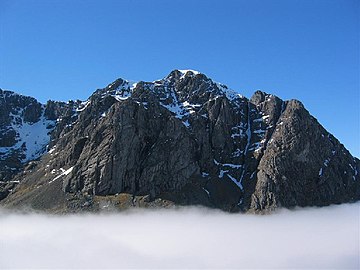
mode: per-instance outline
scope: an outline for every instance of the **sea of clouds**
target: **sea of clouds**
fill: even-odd
[[[283,210],[271,215],[264,216],[237,214],[230,214],[219,211],[200,208],[186,208],[178,210],[139,210],[115,214],[103,214],[56,216],[33,214],[18,214],[0,211],[0,269],[19,268],[81,268],[85,269],[124,268],[188,268],[197,269],[201,268],[236,269],[250,268],[273,269],[285,268],[320,269],[360,269],[360,258],[360,203],[320,208],[308,208],[291,211]]]

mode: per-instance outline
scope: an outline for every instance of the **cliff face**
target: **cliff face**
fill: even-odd
[[[4,99],[4,104],[17,110],[18,122],[32,126],[42,123],[48,137],[40,142],[34,155],[29,156],[27,142],[19,148],[21,135],[12,123],[15,113],[4,109],[0,114],[2,131],[0,141],[0,167],[5,185],[21,183],[15,187],[7,188],[12,192],[1,203],[7,206],[30,206],[34,208],[58,211],[93,210],[108,206],[122,207],[134,205],[143,206],[192,205],[197,204],[219,208],[229,211],[261,211],[284,207],[323,205],[360,200],[359,160],[351,156],[349,152],[311,116],[298,100],[285,101],[257,90],[250,100],[211,80],[201,73],[175,70],[162,80],[151,82],[140,82],[133,84],[120,79],[103,89],[99,89],[85,102],[78,101],[66,103],[52,102],[42,105],[31,98],[27,98],[5,91],[0,94],[28,100],[26,104],[9,105],[9,100]],[[28,102],[32,104],[31,113],[25,114]],[[9,164],[15,159],[16,166]],[[35,128],[31,134],[37,134]]]

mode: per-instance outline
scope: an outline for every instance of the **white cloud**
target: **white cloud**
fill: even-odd
[[[359,256],[360,252],[359,243],[359,203],[321,208],[310,208],[293,211],[283,210],[276,214],[264,216],[229,214],[218,211],[195,208],[188,208],[180,210],[136,211],[119,214],[80,215],[62,216],[28,215],[0,213],[0,268],[88,268],[192,268],[310,268],[314,269],[325,268],[360,268]]]

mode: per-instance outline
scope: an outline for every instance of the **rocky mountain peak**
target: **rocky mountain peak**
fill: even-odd
[[[180,70],[176,69],[172,71],[171,71],[168,76],[165,77],[164,80],[171,81],[179,81],[183,79],[197,77],[195,76],[202,77],[206,77],[206,76],[198,71],[192,70]]]
[[[8,196],[2,203],[16,205],[27,203],[36,208],[47,209],[93,209],[97,207],[96,200],[106,200],[108,196],[131,205],[178,204],[199,204],[224,209],[228,211],[267,211],[275,208],[325,204],[358,200],[360,196],[359,160],[351,156],[347,150],[313,118],[298,100],[285,101],[273,95],[257,90],[250,100],[198,72],[190,70],[175,70],[163,79],[151,82],[130,82],[119,78],[104,88],[96,90],[86,101],[56,102],[50,100],[45,106],[30,98],[20,97],[9,98],[15,94],[0,92],[5,98],[0,101],[2,135],[0,139],[0,171],[5,182],[0,187],[4,189],[2,198]],[[9,181],[20,184],[14,190]],[[24,197],[25,189],[34,195]],[[25,126],[28,133],[21,133]],[[32,142],[25,138],[35,138]],[[29,160],[33,164],[28,168]]]
[[[257,105],[265,101],[266,98],[270,96],[267,93],[260,90],[257,90],[257,92],[256,90],[250,99],[250,102],[256,105]]]

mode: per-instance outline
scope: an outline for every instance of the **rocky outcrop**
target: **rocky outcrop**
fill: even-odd
[[[41,107],[40,116],[53,123],[48,141],[48,153],[43,155],[33,166],[12,174],[11,181],[20,182],[1,203],[8,206],[29,205],[34,208],[64,212],[84,209],[88,210],[101,209],[109,199],[115,208],[127,205],[148,207],[155,206],[199,204],[231,211],[266,211],[282,207],[322,205],[360,200],[359,160],[351,156],[349,152],[310,115],[298,100],[284,101],[275,96],[257,90],[250,100],[197,72],[175,70],[161,81],[130,83],[120,78],[105,88],[97,90],[88,100],[64,103],[51,101]],[[33,106],[31,114],[38,115],[38,110]],[[19,159],[19,169],[25,162]],[[7,140],[5,135],[0,139]]]
[[[252,196],[250,209],[266,209],[270,208],[304,206],[312,205],[321,206],[331,203],[340,203],[344,201],[353,201],[358,200],[360,191],[358,170],[359,166],[359,160],[351,156],[347,150],[310,115],[299,101],[292,100],[287,103],[286,108],[279,119],[271,139],[258,167],[257,180],[255,191]]]

